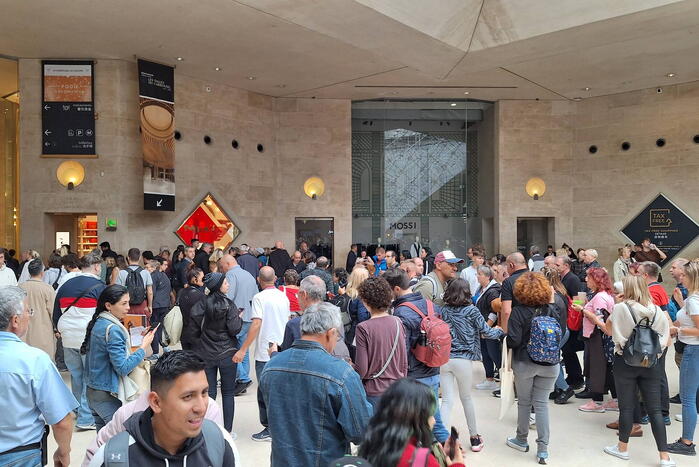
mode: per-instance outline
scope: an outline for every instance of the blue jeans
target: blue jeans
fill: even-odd
[[[250,367],[249,362],[249,349],[245,355],[244,360],[237,365],[237,382],[246,383],[251,381],[249,374]],[[250,327],[252,323],[244,320],[241,330],[236,337],[241,346],[244,343],[249,331]]]
[[[88,387],[87,390],[87,396],[97,430],[98,431],[111,421],[114,414],[122,405],[121,401],[106,391],[98,390]]]
[[[22,451],[8,454],[0,455],[0,466],[7,467],[42,467],[41,458],[41,451],[38,449],[31,449],[33,450]]]
[[[80,403],[77,412],[77,425],[94,425],[95,421],[86,396],[86,381],[84,377],[85,356],[80,354],[79,349],[68,348],[64,348],[64,359],[71,376],[71,389],[74,396]]]
[[[680,370],[680,396],[682,404],[682,411],[683,423],[682,438],[690,441],[694,439],[694,433],[697,422],[697,398],[699,390],[699,345],[687,345],[684,350]]]
[[[441,416],[439,408],[439,404],[438,403],[434,416],[436,421],[433,430],[435,438],[441,443],[445,443],[450,434],[445,427],[442,422]],[[432,388],[436,401],[439,402],[439,388],[440,378],[438,374],[430,377],[415,379],[417,381],[426,385]]]
[[[565,379],[564,371],[564,367],[563,363],[560,367],[559,374],[555,383],[555,388],[560,389],[564,391],[568,389],[569,386]],[[567,342],[570,336],[570,330],[566,329],[561,339],[560,344],[561,349]]]
[[[224,427],[228,432],[232,431],[235,407],[235,396],[234,398],[236,379],[236,365],[229,356],[208,364],[205,371],[209,386],[209,396],[215,400],[217,395],[217,382],[218,376],[220,373]]]

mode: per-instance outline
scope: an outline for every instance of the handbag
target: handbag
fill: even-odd
[[[501,396],[500,401],[500,407],[499,418],[501,421],[515,401],[515,397],[514,374],[512,368],[512,349],[508,349],[505,341],[503,341],[502,350],[502,364],[500,370],[500,392]]]
[[[568,302],[567,319],[567,325],[570,330],[574,331],[578,331],[582,328],[583,314],[582,312],[577,310],[572,307],[572,301],[570,297],[566,297]]]
[[[385,363],[379,372],[374,375],[370,376],[369,379],[376,379],[382,375],[385,371],[392,360],[396,350],[399,341],[400,333],[401,321],[396,317],[396,334],[391,351]]]

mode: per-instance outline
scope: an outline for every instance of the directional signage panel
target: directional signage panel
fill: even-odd
[[[699,225],[671,201],[662,194],[660,194],[627,225],[621,232],[635,244],[640,244],[644,238],[650,238],[651,242],[657,245],[667,256],[665,264],[669,264],[673,257],[677,255],[699,235]]]
[[[66,61],[48,60],[42,62],[43,75],[42,98],[42,154],[61,155],[96,155],[95,140],[94,82],[93,77],[94,61]]]

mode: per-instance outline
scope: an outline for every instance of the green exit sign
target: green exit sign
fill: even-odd
[[[106,230],[110,231],[114,231],[117,230],[117,223],[116,219],[111,218],[107,218],[106,221]]]

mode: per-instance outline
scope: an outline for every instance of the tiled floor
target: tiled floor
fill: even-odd
[[[569,467],[612,466],[653,466],[659,464],[650,426],[645,426],[643,438],[631,438],[630,446],[631,462],[626,462],[609,456],[602,452],[602,448],[615,442],[615,432],[606,428],[604,424],[617,418],[617,413],[583,413],[577,410],[580,402],[574,398],[570,404],[563,406],[550,404],[551,434],[549,464]],[[514,407],[502,421],[496,419],[499,408],[499,400],[492,397],[489,391],[474,391],[479,430],[485,439],[485,447],[481,453],[466,452],[466,466],[517,466],[536,465],[535,452],[536,431],[531,429],[529,441],[533,451],[525,454],[508,448],[504,442],[506,437],[514,434],[516,419]],[[238,435],[237,446],[245,466],[265,467],[269,465],[270,444],[251,441],[250,435],[260,430],[254,384],[245,395],[236,398],[236,410],[234,429]],[[72,444],[72,465],[80,465],[87,446],[95,432],[75,432]],[[674,350],[670,349],[666,365],[670,386],[670,396],[676,394],[678,387],[678,370],[674,363]],[[674,421],[674,415],[682,410],[679,405],[671,404],[672,425],[667,428],[668,440],[676,440],[681,432],[681,423]],[[468,432],[461,404],[456,403],[452,419],[458,430],[466,436]],[[673,456],[678,465],[699,465],[696,457]],[[475,364],[475,381],[482,381],[483,371],[481,364]],[[63,375],[68,383],[67,374]]]

